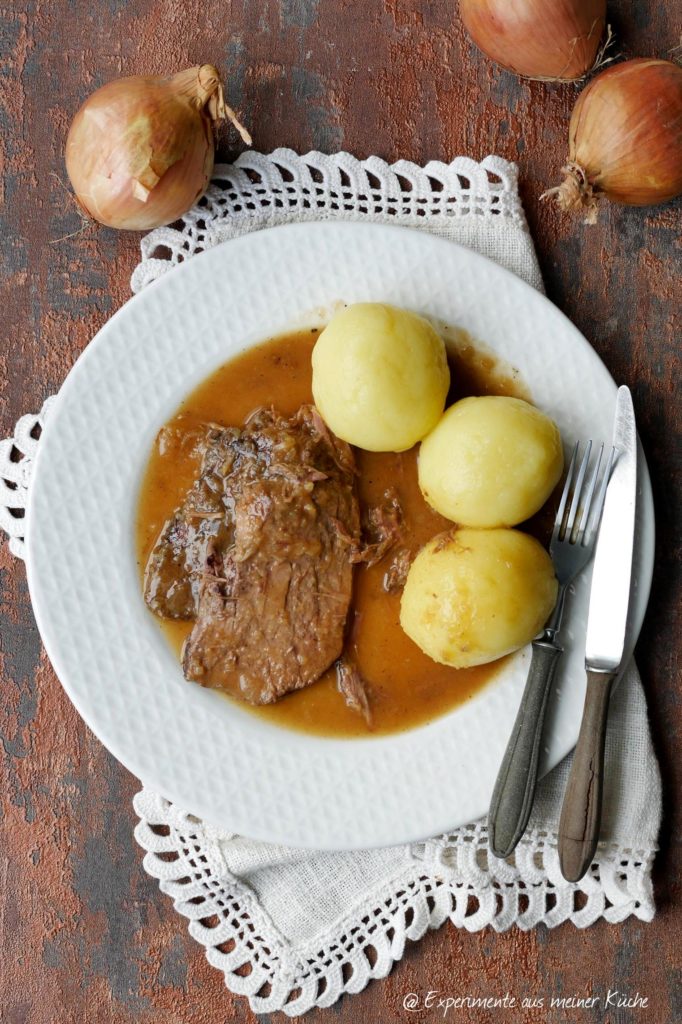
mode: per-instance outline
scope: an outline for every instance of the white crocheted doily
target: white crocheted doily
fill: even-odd
[[[232,841],[157,795],[143,789],[133,800],[140,822],[134,833],[145,851],[144,868],[159,881],[161,890],[173,899],[175,909],[188,919],[190,935],[205,947],[208,961],[223,972],[230,991],[247,996],[254,1013],[281,1011],[294,1017],[316,1006],[329,1007],[344,993],[359,993],[371,979],[384,978],[404,953],[406,940],[418,941],[427,930],[439,928],[446,920],[473,933],[491,925],[498,933],[516,925],[525,931],[541,923],[551,928],[568,921],[583,929],[601,918],[615,924],[632,915],[648,922],[654,913],[650,875],[654,852],[601,844],[600,861],[577,885],[566,883],[561,874],[555,836],[532,829],[507,862],[489,855],[486,824],[476,823],[408,848],[403,864],[397,864],[382,883],[311,941],[292,943],[276,926],[247,882],[229,871],[224,847]],[[303,862],[310,860],[310,851],[299,851]]]
[[[213,245],[246,232],[293,221],[359,219],[413,226],[471,246],[513,271],[539,289],[543,287],[519,195],[516,165],[492,155],[479,162],[460,156],[448,164],[432,160],[423,167],[403,160],[390,165],[374,155],[363,162],[344,152],[330,156],[313,151],[302,158],[289,149],[279,149],[268,155],[255,152],[244,153],[231,165],[215,166],[213,181],[199,203],[183,217],[180,227],[161,227],[150,232],[141,242],[142,260],[132,275],[131,286],[135,293],[182,261]]]
[[[403,955],[406,939],[416,940],[446,920],[466,929],[554,926],[566,921],[585,928],[600,917],[615,923],[631,915],[647,921],[655,914],[650,876],[660,815],[660,780],[649,737],[643,692],[635,670],[620,685],[611,716],[606,758],[617,764],[626,745],[637,768],[610,823],[611,842],[602,843],[595,864],[578,885],[565,882],[559,870],[555,832],[556,816],[569,764],[563,761],[540,785],[533,826],[508,862],[489,857],[485,823],[476,823],[422,843],[392,850],[320,855],[262,844],[220,833],[146,788],[135,798],[137,840],[146,852],[143,865],[190,923],[188,928],[233,992],[248,996],[254,1012],[281,1010],[293,1017],[315,1006],[331,1006],[343,992],[359,992],[371,978],[382,978]],[[419,167],[404,160],[390,166],[374,156],[362,163],[347,154],[299,156],[283,148],[270,155],[246,152],[232,166],[218,166],[207,194],[178,226],[157,229],[141,240],[142,260],[131,278],[134,292],[201,250],[248,231],[299,219],[367,219],[411,225],[466,244],[508,267],[537,288],[543,287],[519,198],[515,166],[494,156],[479,163],[466,158]],[[9,534],[12,553],[24,558],[23,530],[33,458],[52,398],[37,416],[23,416],[12,437],[0,443],[0,526]]]
[[[33,461],[48,412],[57,397],[52,395],[45,402],[39,414],[25,414],[16,423],[13,436],[0,440],[0,528],[7,534],[10,551],[18,558],[25,559],[25,544],[24,540],[25,518]]]

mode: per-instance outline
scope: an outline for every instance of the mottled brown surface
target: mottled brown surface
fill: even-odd
[[[597,925],[581,933],[569,925],[554,931],[467,934],[448,926],[410,949],[388,980],[342,1002],[330,1014],[352,1024],[439,1018],[433,1012],[410,1016],[402,1008],[403,993],[437,988],[455,993],[532,995],[602,993],[609,987],[648,996],[650,1009],[606,1016],[614,1024],[636,1019],[668,1024],[682,1017],[680,961],[680,722],[675,643],[679,635],[679,492],[674,457],[679,448],[676,341],[679,337],[680,203],[653,210],[604,209],[597,227],[587,228],[538,203],[538,191],[555,180],[565,151],[566,121],[576,90],[521,82],[487,64],[463,37],[454,0],[83,0],[17,1],[0,12],[1,235],[0,300],[3,317],[0,424],[5,435],[19,416],[55,390],[92,335],[129,295],[128,278],[139,254],[137,237],[93,230],[54,243],[80,226],[61,182],[63,141],[70,118],[87,92],[118,73],[157,72],[209,60],[229,70],[231,95],[264,152],[280,145],[418,160],[497,152],[520,162],[524,197],[550,295],[588,337],[616,377],[631,386],[654,483],[659,541],[653,596],[638,653],[665,783],[665,823],[655,875],[659,912],[653,924]],[[2,814],[0,846],[0,917],[2,932],[0,1018],[15,1024],[80,1024],[84,1022],[199,1024],[254,1020],[244,1000],[231,996],[142,867],[132,835],[134,779],[116,763],[78,720],[42,652],[28,601],[24,572],[3,546],[0,555],[2,579]],[[673,0],[618,0],[608,6],[625,53],[662,56],[680,40],[679,5]],[[459,1013],[447,1019],[469,1021],[597,1020],[599,1013]]]

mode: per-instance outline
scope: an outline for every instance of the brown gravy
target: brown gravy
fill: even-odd
[[[285,415],[292,415],[302,403],[312,402],[310,356],[319,330],[315,329],[272,339],[223,365],[189,395],[168,425],[179,430],[163,430],[152,451],[140,493],[137,524],[137,549],[139,570],[143,574],[148,555],[164,523],[181,502],[199,469],[190,442],[182,439],[192,425],[212,421],[238,427],[256,407],[272,404]],[[347,641],[370,688],[374,722],[373,736],[408,729],[426,723],[467,700],[495,675],[504,661],[460,671],[431,661],[405,634],[399,624],[400,593],[388,594],[383,590],[384,562],[370,568],[357,566]],[[356,451],[361,504],[379,502],[390,485],[398,488],[407,524],[406,543],[414,552],[434,535],[453,526],[427,506],[417,484],[416,448],[402,454]],[[367,736],[367,728],[361,716],[347,708],[337,690],[335,671],[332,667],[316,684],[282,698],[277,704],[248,709],[276,725],[334,737]],[[503,372],[493,356],[476,347],[462,332],[445,331],[449,349],[453,383],[448,402],[472,394],[495,394],[527,396],[514,371]],[[158,619],[165,635],[177,653],[193,623]]]

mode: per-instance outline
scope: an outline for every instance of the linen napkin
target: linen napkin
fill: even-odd
[[[415,940],[447,920],[472,932],[490,926],[498,931],[567,922],[584,928],[602,916],[612,924],[632,915],[646,921],[654,917],[651,872],[661,814],[660,779],[648,728],[646,702],[636,667],[631,664],[612,697],[606,744],[606,782],[602,836],[595,862],[580,883],[566,883],[559,870],[556,833],[562,797],[570,768],[570,755],[540,782],[529,830],[511,858],[502,862],[488,854],[486,821],[482,820],[415,844],[370,851],[329,853],[276,846],[221,832],[145,787],[133,801],[140,820],[134,834],[145,851],[144,866],[189,922],[189,929],[233,992],[244,994],[258,1014],[280,1010],[292,1016],[334,1003],[343,992],[359,992],[371,978],[383,978],[404,952],[406,940]],[[402,160],[390,166],[376,157],[360,162],[348,154],[299,156],[282,148],[269,155],[248,152],[231,165],[217,166],[207,194],[177,227],[156,229],[141,241],[142,260],[131,278],[134,292],[203,249],[254,230],[298,220],[365,219],[414,227],[466,245],[507,267],[536,288],[543,289],[538,265],[518,194],[516,166],[492,155],[479,163],[460,156],[448,164],[432,162],[422,168]],[[10,547],[20,559],[24,554],[22,520],[16,514],[30,499],[30,473],[39,431],[49,414],[49,400],[38,415],[21,417],[13,437],[0,442],[0,525],[10,536]]]

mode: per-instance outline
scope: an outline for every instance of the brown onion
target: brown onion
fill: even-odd
[[[463,22],[473,41],[484,53],[506,69],[528,78],[552,81],[574,81],[582,78],[597,63],[600,42],[604,33],[606,16],[606,0],[460,0],[460,10]]]
[[[221,79],[215,66],[206,64],[188,69],[170,78],[136,76],[116,80],[100,88],[87,99],[74,118],[66,143],[66,168],[79,204],[88,215],[103,224],[117,228],[144,230],[172,222],[182,216],[204,192],[210,179],[214,162],[214,122],[228,116],[248,144],[252,140],[225,102]]]
[[[597,76],[580,95],[572,113],[569,131],[569,161],[564,170],[566,177],[561,185],[545,193],[543,197],[555,196],[561,209],[585,209],[590,223],[596,220],[597,199],[602,196],[619,203],[638,206],[660,203],[682,194],[682,68],[667,60],[640,58],[615,65]]]

